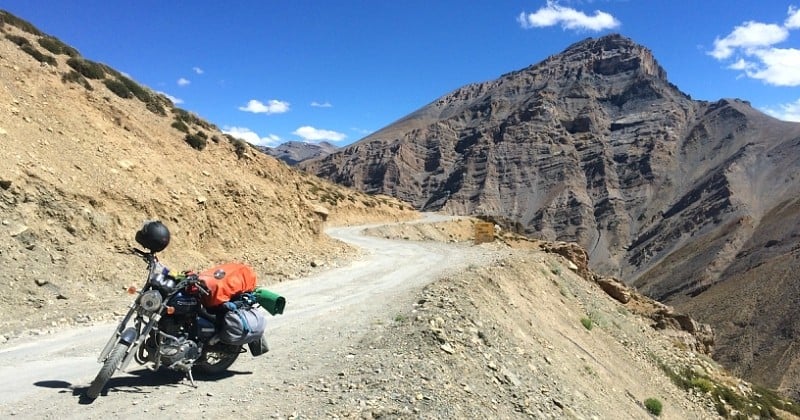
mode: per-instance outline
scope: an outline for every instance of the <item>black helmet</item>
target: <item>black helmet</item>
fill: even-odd
[[[159,221],[147,221],[135,235],[135,239],[137,243],[153,252],[160,252],[168,246],[170,239],[170,235],[169,231],[165,225]]]

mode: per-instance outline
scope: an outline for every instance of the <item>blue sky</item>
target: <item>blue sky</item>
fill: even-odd
[[[254,144],[273,145],[289,140],[328,141],[341,146],[352,143],[465,84],[489,80],[536,63],[582,39],[618,32],[651,49],[672,82],[695,99],[710,100],[733,97],[750,101],[755,107],[783,119],[800,121],[800,0],[783,1],[703,0],[563,0],[559,1],[349,0],[173,1],[151,0],[123,1],[93,0],[0,0],[0,6],[79,50],[84,57],[107,64],[155,90],[169,95],[179,106]]]

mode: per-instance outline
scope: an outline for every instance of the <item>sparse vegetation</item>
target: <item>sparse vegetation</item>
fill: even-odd
[[[714,388],[714,384],[708,379],[703,377],[696,377],[691,379],[689,385],[693,388],[697,389],[705,393],[711,392]]]
[[[94,89],[87,79],[77,72],[77,71],[71,70],[69,72],[62,75],[62,82],[67,83],[67,82],[76,83],[82,85],[86,89],[90,91],[94,90]]]
[[[707,376],[696,372],[687,367],[677,371],[659,361],[658,364],[668,377],[680,388],[686,390],[693,390],[710,396],[719,415],[728,418],[746,418],[757,415],[763,418],[776,418],[776,409],[783,410],[800,417],[800,407],[781,397],[774,391],[754,385],[753,391],[744,395],[727,385]]]
[[[121,75],[118,79],[129,91],[141,101],[145,103],[149,102],[151,100],[151,96],[149,92],[144,88],[140,85],[129,78]]]
[[[234,147],[237,158],[241,159],[245,156],[248,147],[248,143],[240,139],[237,139],[231,136],[229,139],[230,142]]]
[[[201,127],[207,130],[217,130],[216,126],[215,126],[200,118],[196,115],[188,111],[184,110],[180,108],[173,108],[173,110],[176,120],[180,120],[187,124],[192,125],[196,125]]]
[[[185,141],[193,148],[199,151],[203,150],[207,145],[207,139],[203,136],[199,135],[199,132],[194,134],[187,134],[185,137]]]
[[[76,57],[72,57],[67,60],[67,64],[72,68],[88,79],[103,79],[106,73],[104,69],[105,66],[95,62]]]
[[[133,98],[133,93],[129,90],[125,84],[117,80],[113,79],[105,79],[103,82],[106,87],[118,96],[125,99]]]
[[[54,37],[50,36],[43,36],[38,39],[38,43],[44,48],[54,54],[61,55],[66,55],[72,57],[79,57],[79,52],[74,48],[67,45],[58,39]]]
[[[597,374],[592,367],[588,365],[584,365],[584,370],[587,375],[592,376],[597,376]]]
[[[56,58],[48,54],[43,53],[30,43],[25,44],[20,46],[21,49],[33,57],[40,62],[55,66],[58,64]]]
[[[21,36],[16,35],[6,34],[6,38],[8,39],[15,44],[21,47],[21,46],[30,44],[28,38]]]
[[[591,330],[593,327],[594,322],[593,321],[591,318],[587,317],[583,317],[582,319],[581,317],[581,323],[587,330]]]
[[[189,132],[189,128],[184,122],[180,120],[176,120],[170,125],[174,128],[178,130],[188,134]]]
[[[153,113],[157,115],[163,116],[167,116],[166,109],[161,101],[157,95],[152,95],[150,100],[146,102],[146,108]]]
[[[655,398],[649,398],[644,401],[644,405],[647,410],[652,414],[656,416],[660,416],[663,408],[661,401]]]
[[[25,32],[35,35],[39,36],[43,35],[35,26],[28,22],[6,11],[0,10],[0,23],[4,24],[8,24],[18,28]]]

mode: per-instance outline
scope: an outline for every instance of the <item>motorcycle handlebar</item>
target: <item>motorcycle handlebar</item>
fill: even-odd
[[[210,291],[203,280],[199,278],[196,274],[190,274],[187,278],[188,283],[191,285],[197,286],[200,294],[207,297],[210,293]]]

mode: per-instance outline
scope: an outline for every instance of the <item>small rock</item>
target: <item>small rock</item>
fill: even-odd
[[[15,237],[20,235],[25,232],[29,230],[28,226],[21,224],[10,224],[9,222],[10,228],[10,235],[11,237]]]
[[[440,345],[440,348],[444,351],[449,354],[453,354],[455,353],[455,349],[448,343],[447,343]]]
[[[504,381],[505,382],[512,385],[516,387],[519,387],[521,383],[517,377],[513,373],[508,370],[504,368],[502,369],[501,369],[500,373],[503,377]]]
[[[125,159],[124,159],[117,162],[120,167],[125,170],[130,170],[136,165],[133,161]]]

